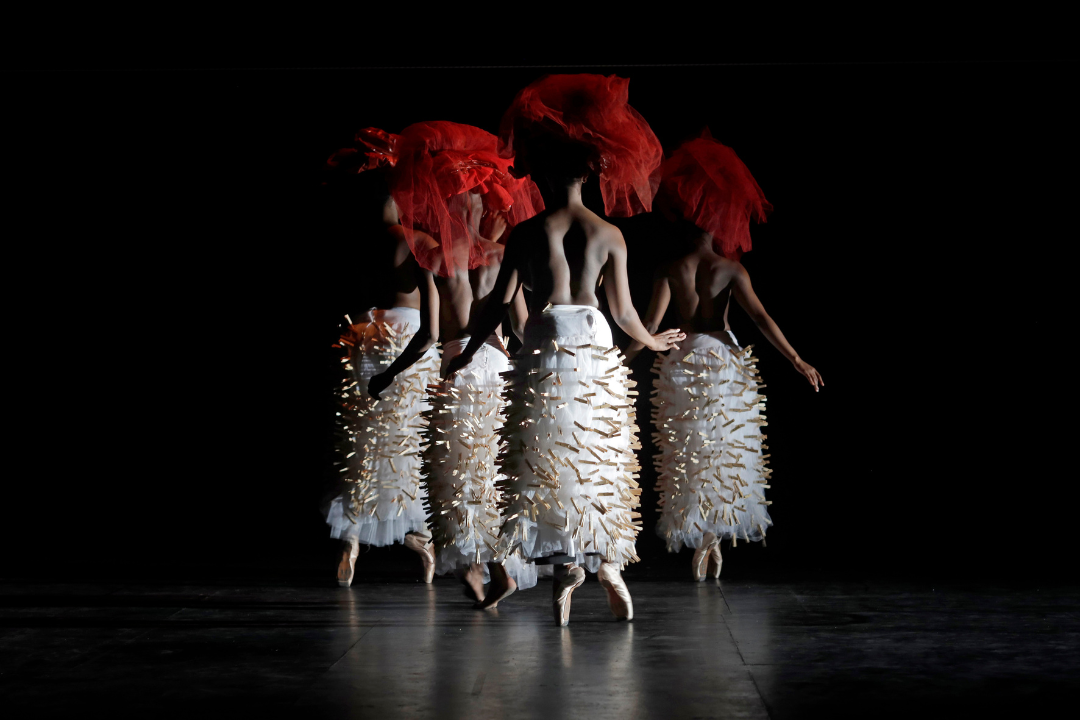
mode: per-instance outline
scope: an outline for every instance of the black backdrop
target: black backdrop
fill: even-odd
[[[13,383],[31,402],[10,407],[12,463],[5,490],[5,575],[271,571],[332,573],[334,548],[317,509],[331,477],[331,394],[337,363],[330,346],[343,312],[357,313],[378,295],[380,279],[364,265],[370,219],[348,192],[320,187],[322,162],[360,126],[396,130],[422,119],[446,119],[492,129],[516,90],[548,70],[521,68],[112,72],[8,75],[7,160],[9,318]],[[630,97],[668,149],[706,125],[747,162],[776,209],[744,260],[761,298],[799,352],[822,372],[828,386],[816,396],[737,310],[732,323],[742,343],[757,343],[768,392],[775,525],[767,547],[732,550],[724,572],[1041,581],[1074,577],[1073,490],[1067,433],[1054,434],[1069,415],[1065,249],[1074,237],[1076,144],[1067,106],[1076,66],[1068,63],[883,64],[588,68],[631,77]],[[652,268],[665,241],[654,217],[618,221],[628,240],[636,304],[644,311]],[[640,554],[654,567],[663,556],[651,526],[654,495],[648,492]],[[649,382],[648,357],[635,364],[636,379]],[[585,200],[599,210],[594,183]]]

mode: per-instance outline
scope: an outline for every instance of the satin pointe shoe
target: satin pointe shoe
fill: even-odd
[[[722,563],[722,559],[719,540],[717,541],[709,555],[708,566],[708,576],[714,580],[718,580],[720,575]]]
[[[708,532],[703,535],[700,546],[695,551],[692,560],[692,576],[695,582],[699,582],[704,581],[706,577],[708,561],[713,548],[718,544],[715,534]]]
[[[345,540],[342,545],[342,557],[337,572],[337,582],[340,587],[350,587],[353,581],[355,564],[359,550],[359,543],[355,540]]]
[[[473,607],[480,609],[494,609],[500,601],[505,599],[515,592],[517,588],[517,584],[507,573],[503,564],[493,562],[488,564],[491,581],[487,589],[485,598]]]
[[[553,611],[556,624],[560,626],[568,626],[571,601],[571,595],[573,591],[582,585],[585,580],[585,571],[575,564],[572,563],[555,568],[553,580]]]
[[[432,583],[435,569],[435,558],[430,536],[422,535],[418,533],[407,533],[403,544],[408,548],[421,555],[423,565],[424,577],[424,582],[429,584]]]
[[[633,620],[633,604],[630,594],[617,565],[606,561],[601,564],[597,574],[599,581],[606,591],[609,606],[617,620]]]

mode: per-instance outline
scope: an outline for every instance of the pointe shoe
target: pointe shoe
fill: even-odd
[[[343,542],[342,557],[337,572],[337,582],[340,587],[350,587],[354,577],[355,562],[358,556],[359,544],[354,540],[347,540]]]
[[[433,550],[431,546],[431,538],[415,533],[410,533],[405,536],[404,545],[411,550],[421,555],[423,565],[424,577],[424,582],[429,584],[432,583],[435,569],[435,558]]]
[[[574,590],[582,585],[585,580],[585,570],[572,563],[565,566],[557,567],[554,573],[553,592],[553,611],[556,624],[560,626],[568,626],[571,601],[571,595]]]
[[[600,582],[606,591],[609,606],[617,620],[633,620],[633,604],[630,594],[617,565],[605,561],[601,565],[597,575]]]
[[[701,545],[696,549],[692,559],[692,576],[695,582],[705,581],[708,561],[712,551],[718,544],[715,534],[708,532],[703,535]]]
[[[485,598],[475,605],[475,609],[495,609],[499,602],[507,598],[517,590],[517,584],[506,572],[504,566],[498,563],[489,563],[489,570],[491,577],[491,583],[488,587]]]
[[[718,580],[721,572],[722,560],[719,541],[717,541],[709,555],[708,564],[708,576],[714,580]]]

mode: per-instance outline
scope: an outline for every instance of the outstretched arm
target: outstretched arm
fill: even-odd
[[[369,380],[368,391],[374,398],[379,398],[381,392],[392,383],[396,376],[410,367],[424,355],[436,341],[439,335],[439,297],[432,272],[417,266],[417,282],[420,293],[420,327],[410,342],[387,370],[374,376]]]
[[[622,330],[626,332],[633,340],[650,349],[658,352],[678,347],[675,343],[685,338],[685,333],[677,329],[671,329],[655,335],[649,332],[641,322],[633,306],[628,281],[626,258],[626,246],[620,232],[612,244],[603,272],[606,281],[604,287],[612,317]]]
[[[816,392],[825,384],[817,370],[802,360],[786,339],[780,329],[768,314],[752,288],[749,275],[742,266],[738,265],[732,284],[733,293],[740,306],[747,312],[761,331],[773,346],[777,348],[795,367],[798,372],[806,377]]]
[[[653,283],[653,291],[644,324],[646,331],[652,334],[656,333],[670,303],[671,293],[670,285],[667,276],[658,274]],[[625,354],[629,363],[644,347],[644,344],[636,340],[631,342]]]

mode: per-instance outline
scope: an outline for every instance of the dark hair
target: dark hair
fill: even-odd
[[[514,160],[514,174],[519,177],[529,175],[548,178],[561,181],[584,177],[591,172],[596,172],[600,170],[593,148],[587,144],[571,140],[536,123],[515,125]]]

